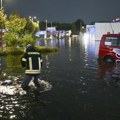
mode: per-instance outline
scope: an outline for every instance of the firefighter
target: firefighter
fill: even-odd
[[[40,82],[39,84],[40,74],[43,60],[42,62],[42,59],[41,54],[37,51],[33,45],[29,44],[28,44],[26,48],[26,52],[24,54],[21,58],[21,64],[24,69],[25,67],[25,75],[24,77],[21,85],[22,89],[28,91],[30,89],[29,84],[33,77],[34,79],[34,83],[37,88],[40,88]]]

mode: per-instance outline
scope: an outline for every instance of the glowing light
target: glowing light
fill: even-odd
[[[89,34],[85,33],[83,36],[83,40],[85,47],[86,50],[87,48],[87,47],[89,40]]]
[[[88,33],[84,33],[83,38],[85,40],[87,40],[89,38],[89,34]]]
[[[16,115],[12,115],[11,114],[10,119],[12,119],[16,118]]]
[[[68,41],[69,43],[69,48],[71,48],[71,36]]]

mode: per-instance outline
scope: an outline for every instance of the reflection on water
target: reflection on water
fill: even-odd
[[[99,76],[100,80],[104,80],[105,81],[107,85],[116,85],[114,86],[118,85],[119,87],[120,83],[120,63],[109,63],[99,62],[99,68],[98,66]]]
[[[115,68],[116,66],[116,63],[109,63],[99,62],[99,73],[100,79],[104,79],[107,73],[110,73],[110,75]]]
[[[29,109],[31,108],[31,105],[36,104],[36,106],[40,104],[37,104],[36,97],[36,95],[39,99],[39,103],[43,102],[42,103],[43,106],[44,101],[42,102],[39,97],[40,97],[40,93],[47,92],[45,91],[50,91],[52,89],[52,85],[46,81],[42,80],[40,80],[40,84],[42,89],[40,90],[42,91],[37,91],[37,89],[35,89],[35,86],[32,80],[29,85],[31,88],[31,92],[30,90],[27,94],[26,91],[22,90],[21,86],[21,82],[20,78],[13,76],[8,76],[8,80],[4,80],[0,81],[0,119],[4,119],[8,120],[9,119],[18,119],[27,118],[31,119],[32,118],[32,114],[29,114]],[[40,108],[42,107],[41,105],[39,106]],[[29,117],[26,116],[29,115]],[[27,111],[28,113],[26,113]]]
[[[60,48],[59,52],[43,55],[43,67],[41,75],[41,79],[48,81],[52,86],[52,89],[48,92],[38,94],[38,93],[33,91],[28,94],[20,95],[21,94],[12,95],[0,94],[1,98],[0,99],[0,118],[8,119],[19,119],[40,120],[38,119],[45,120],[104,120],[119,120],[120,116],[119,114],[120,106],[119,108],[120,102],[120,63],[111,64],[107,64],[97,61],[97,57],[98,51],[99,41],[90,40],[89,37],[86,39],[81,36],[80,39],[63,39],[47,41],[46,45],[52,46],[56,46]],[[24,74],[24,70],[21,67],[19,62],[20,56],[15,57],[13,56],[8,56],[4,58],[1,58],[1,62],[2,68],[0,72],[1,76],[1,81],[8,80],[8,76],[14,76],[18,78],[22,78]],[[20,82],[22,81],[16,80]]]
[[[5,119],[7,120],[12,119],[24,119],[22,118],[28,119],[26,118],[32,119],[32,115],[29,111],[34,103],[36,107],[34,108],[37,108],[38,104],[40,108],[41,108],[45,101],[39,100],[38,100],[40,96],[43,92],[49,91],[52,89],[52,85],[48,82],[44,80],[40,80],[40,84],[42,89],[40,90],[42,91],[36,91],[33,81],[30,82],[29,86],[31,87],[31,91],[28,93],[25,92],[27,91],[22,90],[21,86],[21,82],[24,74],[24,70],[21,68],[20,63],[20,57],[22,56],[8,56],[4,58],[2,56],[0,63],[1,63],[0,78],[0,120]],[[36,97],[37,95],[37,99],[36,101]],[[45,66],[48,66],[48,62],[47,65]],[[33,109],[32,113],[34,111]],[[47,61],[47,56],[46,59]],[[40,102],[37,102],[38,101]]]

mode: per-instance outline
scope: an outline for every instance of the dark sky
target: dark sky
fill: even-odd
[[[48,22],[55,22],[66,23],[70,23],[74,22],[78,19],[82,19],[86,24],[89,24],[94,21],[112,21],[114,18],[119,17],[120,17],[120,0],[3,0],[3,4],[5,11],[7,14],[12,12],[13,11],[17,11],[19,12],[21,17],[34,16],[35,16],[39,19],[37,20],[48,20]]]

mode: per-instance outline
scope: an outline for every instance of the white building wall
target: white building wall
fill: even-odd
[[[115,34],[120,33],[120,22],[115,22],[117,23],[95,23],[95,40],[100,40],[103,34],[107,34],[108,32],[111,33],[117,33]]]

